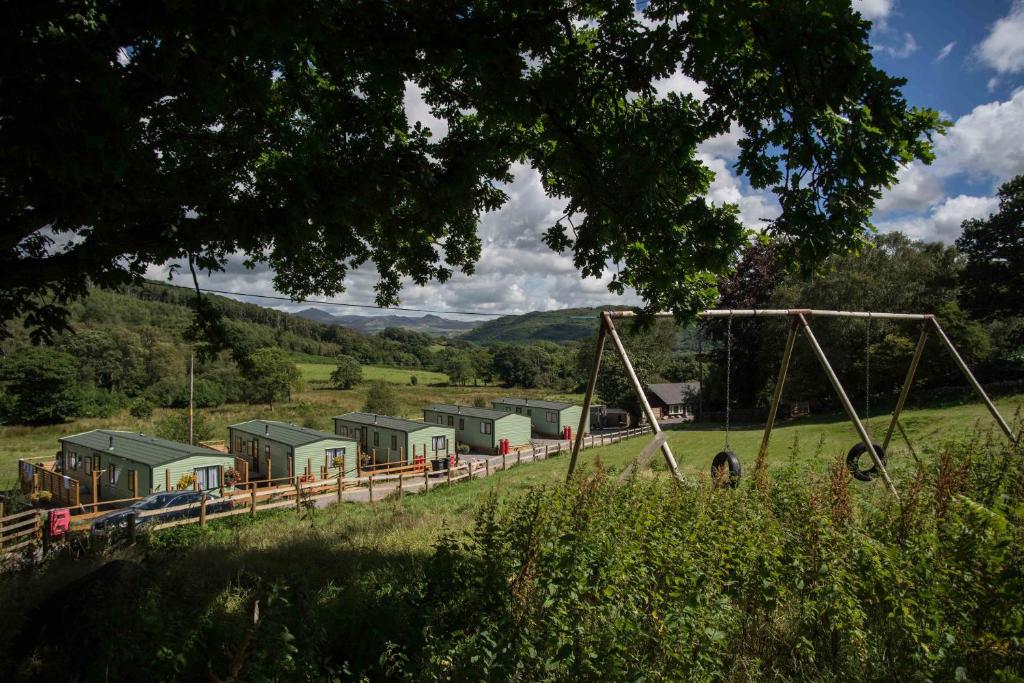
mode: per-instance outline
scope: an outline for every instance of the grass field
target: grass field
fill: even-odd
[[[399,368],[362,365],[363,382],[381,380],[393,384],[410,385],[412,376],[416,377],[419,384],[446,384],[449,378],[445,373],[414,368]],[[311,383],[325,383],[329,381],[330,377],[336,366],[332,364],[303,362],[297,364],[304,380]]]

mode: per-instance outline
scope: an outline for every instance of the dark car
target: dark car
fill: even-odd
[[[206,510],[208,514],[230,510],[233,506],[232,500],[222,500],[215,494],[211,492],[183,491],[171,491],[154,494],[133,503],[127,507],[109,512],[94,519],[91,528],[93,534],[108,534],[127,528],[130,518],[135,517],[137,528],[188,517],[196,517],[200,516],[201,500],[205,497],[207,501]],[[139,518],[142,512],[149,513]]]

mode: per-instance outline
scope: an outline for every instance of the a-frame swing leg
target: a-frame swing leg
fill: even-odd
[[[931,323],[939,338],[950,352],[955,362],[986,406],[988,410],[1012,445],[1017,443],[1017,438],[985,392],[942,329],[937,320],[933,317]]]
[[[599,325],[599,330],[595,345],[595,349],[591,372],[587,386],[578,429],[576,433],[569,464],[567,479],[572,477],[576,466],[579,452],[582,446],[587,417],[588,417],[594,394],[607,334],[607,325],[609,321],[602,315]]]
[[[604,313],[608,332],[621,359],[628,376],[636,391],[642,407],[651,426],[655,439],[662,431],[659,424],[648,401],[643,387],[638,378],[610,317]],[[683,481],[673,454],[667,441],[661,444],[661,450],[671,473],[677,482]]]
[[[882,446],[883,451],[887,452],[892,437],[897,426],[900,415],[903,409],[912,384],[925,347],[929,332],[927,323],[922,328],[905,380],[902,387],[888,427],[885,436]],[[901,433],[906,441],[906,436],[901,427]]]
[[[848,416],[865,446],[868,453],[881,473],[884,481],[894,497],[899,501],[899,495],[894,486],[883,463],[874,449],[871,438],[863,424],[857,415],[846,393],[812,331],[803,313],[798,313],[797,318],[807,339],[839,398]]]
[[[790,327],[771,404],[760,448],[757,457],[755,469],[760,470],[764,465],[770,437],[778,411],[792,353],[795,343],[798,325],[796,320],[791,320]]]

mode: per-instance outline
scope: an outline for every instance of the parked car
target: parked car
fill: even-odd
[[[229,510],[233,508],[233,501],[220,499],[217,494],[210,492],[184,491],[170,491],[154,494],[133,503],[128,507],[108,512],[94,519],[90,529],[92,533],[97,535],[110,534],[128,527],[129,518],[136,517],[136,529],[147,526],[189,517],[196,517],[200,516],[201,500],[205,497],[207,501],[206,510],[208,514]],[[139,518],[142,512],[153,513]]]

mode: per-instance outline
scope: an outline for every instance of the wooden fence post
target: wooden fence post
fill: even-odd
[[[429,491],[429,471],[430,473],[429,466],[424,468],[424,487],[425,491]]]
[[[312,459],[308,457],[307,462],[306,475],[308,476],[312,476],[313,472],[312,467]]]
[[[488,456],[486,459],[485,457],[485,476],[488,477],[490,476],[490,460]]]
[[[522,456],[522,452],[520,448],[516,453],[517,457],[517,465],[521,464]]]
[[[138,470],[132,470],[132,479],[131,483],[132,487],[132,494],[133,498],[139,498],[138,479]]]
[[[250,490],[250,515],[254,520],[256,516],[256,489],[254,485]]]
[[[399,472],[398,485],[398,496],[401,500],[403,493],[403,488],[404,474]]]
[[[225,496],[224,495],[224,466],[220,464],[219,469],[219,492],[221,497]]]
[[[171,478],[170,471],[169,467],[165,467],[165,491],[171,491]],[[96,475],[94,470],[93,478],[94,484],[94,499],[95,497],[95,487]]]
[[[373,501],[373,474],[371,473],[368,478],[368,487],[369,501],[372,505]]]
[[[267,470],[267,480],[269,485],[273,486],[273,477],[272,460],[269,456],[266,458]]]
[[[404,449],[405,448],[401,446],[400,445],[398,449],[399,457],[399,461],[403,464],[408,464],[405,458]]]
[[[446,466],[446,470],[447,484],[449,485],[451,484],[452,476],[452,468],[450,462],[449,463],[447,468]]]
[[[545,443],[544,448],[544,460],[548,459],[549,455],[549,445]]]
[[[507,468],[507,462],[506,455],[503,451],[501,455],[502,459],[502,470],[506,470]]]
[[[339,503],[342,501],[343,489],[343,475],[344,473],[343,470],[338,474],[337,491],[337,500]]]
[[[200,500],[200,517],[199,521],[200,527],[205,527],[206,525],[207,493],[202,493]]]
[[[296,512],[301,512],[301,485],[296,479],[295,484],[296,508]]]
[[[127,530],[130,544],[135,544],[136,530],[136,515],[132,514],[127,517]]]
[[[93,512],[98,511],[99,477],[99,473],[94,469],[92,472],[92,494]],[[169,483],[169,469],[166,475]]]

